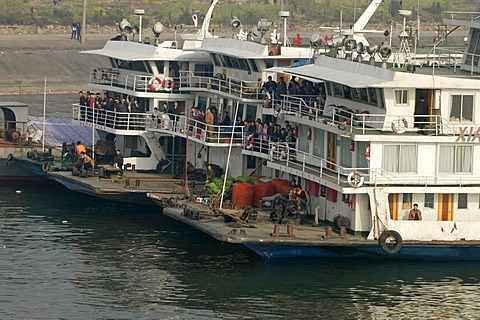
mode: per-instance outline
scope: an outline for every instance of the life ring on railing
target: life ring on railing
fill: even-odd
[[[263,95],[264,105],[265,107],[270,108],[272,105],[272,101],[271,94],[265,90]]]
[[[366,148],[366,151],[365,156],[367,161],[370,161],[370,146],[369,144]]]
[[[245,148],[249,150],[253,148],[254,142],[254,134],[251,134],[247,136],[245,143]]]
[[[379,245],[386,253],[393,254],[399,252],[402,247],[403,241],[401,235],[397,232],[393,230],[387,230],[382,233],[379,238]]]
[[[175,89],[176,88],[176,84],[173,78],[167,78],[162,82],[162,86],[165,91],[170,91]]]
[[[350,173],[347,178],[347,181],[350,186],[357,188],[362,186],[364,182],[364,177],[362,173],[358,171],[355,170]]]
[[[406,130],[408,127],[408,123],[406,119],[404,118],[400,118],[399,116],[399,118],[392,120],[391,127],[392,131],[397,134],[403,134]]]
[[[151,91],[158,91],[162,86],[162,80],[159,78],[157,77],[153,77],[149,80],[148,87]]]

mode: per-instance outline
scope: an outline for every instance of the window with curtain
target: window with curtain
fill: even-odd
[[[313,141],[313,154],[318,157],[323,158],[325,158],[324,149],[324,144],[325,146],[324,139],[324,131],[319,129],[312,129],[314,130]]]
[[[412,204],[413,194],[409,193],[404,193],[402,197],[402,209],[408,209],[412,208]]]
[[[450,116],[451,120],[455,120],[461,122],[471,122],[473,119],[473,95],[451,95],[451,111]]]
[[[304,126],[299,126],[297,141],[297,149],[304,152],[309,153],[309,148],[308,131],[308,127]]]
[[[408,103],[408,90],[404,89],[402,90],[394,90],[395,102],[396,105],[407,105]]]
[[[367,159],[366,158],[366,151],[367,147],[369,144],[369,142],[362,141],[358,141],[356,145],[356,167],[361,168],[369,168],[369,163]]]
[[[473,146],[440,146],[439,159],[439,173],[471,173],[473,164]]]
[[[468,194],[458,194],[458,209],[467,209],[468,207]]]
[[[352,152],[350,149],[351,143],[351,139],[345,138],[346,137],[341,137],[341,149],[340,154],[341,152],[341,157],[340,161],[342,166],[348,168],[348,167],[352,167]]]
[[[397,173],[402,172],[417,173],[417,145],[384,145],[383,150],[383,154],[382,169],[389,172],[395,172]]]

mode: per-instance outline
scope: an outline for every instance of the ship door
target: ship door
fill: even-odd
[[[438,197],[438,221],[452,221],[453,219],[454,207],[454,195],[452,194],[439,194]]]
[[[333,133],[329,132],[328,131],[327,138],[327,159],[328,163],[327,164],[327,168],[334,170],[336,170],[336,166],[335,166],[337,159],[337,135]]]

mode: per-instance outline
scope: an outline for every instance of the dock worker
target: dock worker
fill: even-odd
[[[292,190],[291,198],[292,198],[297,202],[299,209],[303,210],[307,210],[308,208],[308,195],[306,190],[302,188],[298,185],[296,185]]]
[[[413,207],[409,212],[408,220],[422,220],[422,215],[421,210],[418,209],[418,204],[416,203],[414,203]]]
[[[220,177],[223,173],[223,171],[221,167],[215,164],[208,164],[207,169],[207,178],[205,184],[207,184],[213,181],[214,178]]]
[[[114,161],[114,165],[119,166],[117,167],[121,170],[117,173],[119,173],[119,175],[123,175],[124,157],[120,150],[118,148],[115,152]]]
[[[83,169],[88,170],[92,169],[94,167],[94,163],[93,159],[86,154],[86,152],[82,151],[80,155],[79,160],[77,164],[77,169],[79,170]]]
[[[76,147],[75,147],[77,152],[78,153],[76,154],[80,156],[82,152],[86,153],[86,147],[80,142],[82,141],[77,141]]]

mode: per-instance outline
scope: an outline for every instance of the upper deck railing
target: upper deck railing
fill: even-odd
[[[246,81],[238,79],[232,77],[224,79],[223,75],[219,74],[213,77],[205,76],[200,76],[191,71],[180,71],[180,82],[182,88],[189,88],[193,89],[197,88],[212,91],[218,91],[230,95],[244,99],[258,100],[263,99],[263,91],[262,84],[257,81]]]
[[[381,131],[388,131],[400,134],[406,132],[418,133],[419,131],[424,134],[433,135],[453,135],[458,134],[458,130],[466,125],[472,125],[472,122],[454,122],[442,117],[438,115],[413,115],[409,117],[404,115],[386,114],[373,114],[366,112],[357,113],[343,106],[331,104],[325,106],[318,102],[311,104],[306,102],[304,98],[287,95],[284,95],[279,98],[269,97],[270,100],[264,104],[265,108],[270,109],[277,116],[292,116],[311,121],[313,125],[320,123],[336,126],[347,133],[353,133],[370,134]]]

